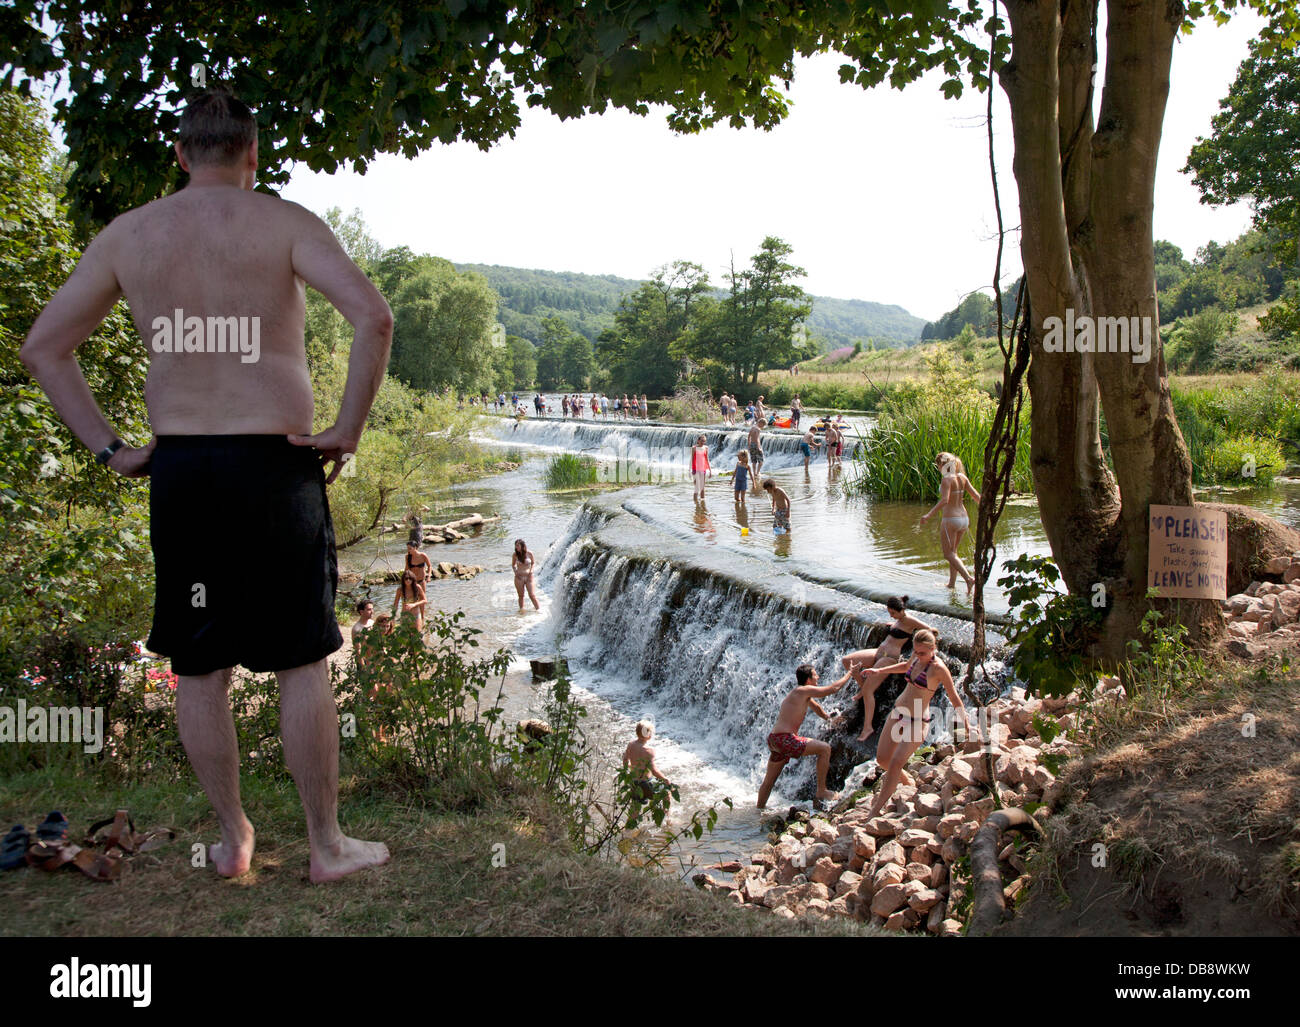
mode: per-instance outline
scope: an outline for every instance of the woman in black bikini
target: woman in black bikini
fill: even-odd
[[[947,694],[953,709],[959,711],[969,733],[969,722],[964,705],[956,690],[951,674],[943,661],[936,658],[937,650],[935,635],[930,630],[920,629],[913,636],[914,656],[910,662],[878,666],[867,672],[867,677],[877,677],[881,680],[891,673],[905,673],[907,685],[884,724],[876,755],[877,765],[885,771],[884,779],[877,789],[869,816],[876,817],[892,797],[903,775],[907,761],[924,741],[926,732],[933,714],[929,708],[930,702],[942,687]]]
[[[906,611],[908,595],[891,597],[887,602],[887,609],[894,622],[885,638],[877,648],[860,650],[849,654],[842,659],[842,666],[854,675],[859,684],[859,693],[854,700],[861,699],[864,704],[864,724],[858,740],[863,742],[872,734],[875,711],[875,692],[885,678],[876,678],[874,685],[868,685],[863,681],[862,673],[878,665],[898,661],[904,648],[912,643],[913,635],[920,630],[935,631],[931,626],[909,615]]]

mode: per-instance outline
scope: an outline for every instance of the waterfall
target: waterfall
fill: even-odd
[[[665,480],[689,480],[690,449],[701,434],[706,437],[711,465],[718,471],[733,470],[739,450],[746,445],[747,429],[604,421],[527,419],[517,422],[500,418],[486,425],[487,437],[494,443],[587,454],[604,464],[606,479],[634,483]],[[801,433],[790,429],[771,429],[762,431],[765,469],[779,469],[802,464]]]
[[[539,653],[559,647],[569,659],[575,678],[592,690],[616,689],[629,717],[651,715],[661,732],[709,762],[758,783],[767,757],[765,740],[783,696],[793,687],[795,666],[807,662],[817,668],[825,685],[841,676],[840,658],[849,651],[879,644],[889,622],[883,605],[808,580],[743,554],[708,552],[655,528],[624,510],[616,497],[606,496],[588,502],[562,540],[551,548],[540,574],[553,596],[550,622],[524,641]],[[931,616],[939,631],[940,654],[958,679],[971,625],[953,617]],[[815,763],[809,759],[793,762],[785,772],[785,791],[810,787]],[[839,694],[823,701],[829,711],[847,707],[857,688],[851,681]],[[878,705],[888,709],[902,682],[891,678],[878,691]],[[826,736],[828,726],[813,716],[803,728],[814,736]],[[866,760],[875,749],[873,742],[850,757],[846,766]],[[934,703],[937,710],[947,705],[942,695]]]

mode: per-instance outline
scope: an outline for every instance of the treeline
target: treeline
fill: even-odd
[[[718,298],[702,265],[680,260],[657,270],[650,280],[622,300],[612,327],[595,342],[600,384],[615,391],[641,392],[657,396],[667,394],[683,381],[715,391],[752,386],[763,368],[782,367],[814,356],[820,348],[808,337],[805,322],[811,310],[810,299],[796,282],[806,272],[788,261],[793,249],[779,238],[768,236],[745,269],[729,269],[722,297]]]
[[[1281,298],[1288,279],[1288,269],[1279,255],[1281,241],[1271,232],[1251,230],[1225,245],[1210,241],[1189,261],[1178,246],[1165,240],[1155,241],[1155,278],[1161,323],[1168,324],[1211,309],[1225,313],[1244,307],[1273,302]],[[936,321],[927,323],[921,333],[921,341],[946,341],[958,339],[968,327],[982,339],[996,334],[996,313],[993,298],[985,292],[974,292]],[[1009,326],[1015,308],[1016,290],[1014,286],[1003,292],[1003,318]]]
[[[457,269],[482,274],[500,297],[499,319],[509,333],[525,338],[540,348],[545,335],[545,321],[557,317],[594,343],[602,333],[613,326],[613,316],[625,297],[639,290],[645,283],[616,276],[534,270],[495,265],[457,264]],[[817,343],[820,351],[874,341],[877,346],[905,345],[918,339],[925,322],[900,306],[855,299],[808,296],[812,309],[806,320],[807,335]],[[710,293],[718,300],[725,298],[726,289],[713,288]]]
[[[956,340],[969,327],[977,337],[995,336],[997,332],[996,304],[991,296],[981,291],[977,291],[968,295],[953,309],[934,322],[927,323],[920,334],[922,342]],[[1015,312],[1018,285],[1003,290],[1003,323],[1009,327]]]

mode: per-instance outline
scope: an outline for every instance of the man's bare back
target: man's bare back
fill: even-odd
[[[156,434],[311,434],[314,400],[303,345],[306,282],[319,289],[343,311],[370,299],[369,283],[351,261],[340,259],[341,249],[326,225],[299,205],[230,185],[194,185],[125,214],[110,224],[88,249],[70,285],[80,277],[107,306],[124,294],[151,360],[145,393],[151,424]],[[161,322],[173,323],[178,308],[185,319],[260,318],[258,361],[246,362],[238,352],[155,352]]]
[[[254,193],[258,149],[253,113],[226,94],[212,90],[192,100],[181,117],[181,140],[189,131],[193,152],[177,144],[178,159],[191,178],[185,190],[119,216],[90,243],[73,273],[34,323],[19,355],[70,429],[109,467],[122,475],[152,478],[150,536],[155,556],[155,611],[148,647],[170,658],[177,678],[177,730],[220,823],[221,841],[209,850],[218,874],[236,876],[250,869],[255,833],[239,801],[239,752],[226,693],[234,666],[276,673],[282,694],[284,751],[306,811],[312,881],[328,881],[389,860],[386,846],[345,837],[338,826],[338,729],[326,658],[343,644],[333,612],[337,559],[325,488],[357,448],[368,411],[385,373],[393,323],[388,305],[320,219],[295,204]],[[103,415],[75,358],[75,351],[123,296],[127,299],[150,361],[145,397],[154,438],[138,448],[126,444]],[[312,436],[314,403],[304,350],[305,284],[317,288],[356,329],[342,404],[335,424]],[[243,584],[265,565],[265,552],[293,553],[285,578],[295,584],[274,621],[248,626]],[[224,516],[238,522],[238,532],[209,531],[199,552],[178,528]],[[204,583],[208,600],[198,608],[188,599],[195,580]]]

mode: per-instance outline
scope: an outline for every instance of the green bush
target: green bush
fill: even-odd
[[[1282,444],[1300,446],[1300,381],[1275,369],[1244,386],[1219,386],[1171,390],[1174,410],[1192,460],[1194,481],[1199,484],[1241,480],[1242,457],[1254,453],[1258,481],[1266,482],[1286,467]],[[1266,463],[1269,469],[1266,475],[1259,470]]]
[[[1274,476],[1284,470],[1285,463],[1281,448],[1275,439],[1251,434],[1240,434],[1227,437],[1215,447],[1210,456],[1210,466],[1215,480],[1223,483],[1258,484],[1270,484]]]
[[[946,395],[925,393],[890,402],[858,451],[857,465],[860,472],[848,487],[886,500],[928,500],[938,498],[941,476],[933,461],[938,452],[948,451],[959,457],[977,488],[982,474],[984,451],[992,426],[996,403],[986,395],[975,391]],[[1027,406],[1022,412],[1021,427],[1011,485],[1014,491],[1032,493],[1029,415]]]
[[[567,453],[554,456],[548,463],[544,475],[545,484],[548,489],[555,490],[578,488],[595,483],[597,479],[597,464],[589,458],[576,454]]]

